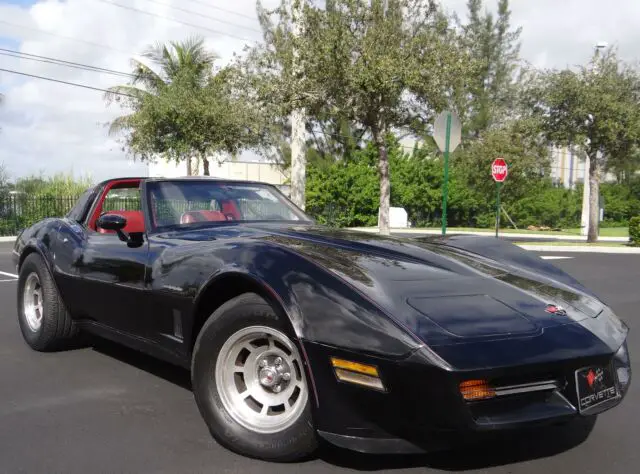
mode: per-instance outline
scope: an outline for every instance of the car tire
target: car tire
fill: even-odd
[[[255,293],[245,293],[223,304],[207,319],[197,338],[192,355],[192,386],[197,405],[213,437],[223,446],[242,455],[269,461],[289,462],[303,460],[316,450],[317,440],[311,413],[311,397],[300,349],[287,321],[283,321],[266,301]]]
[[[17,296],[18,300],[18,316],[19,324],[24,340],[33,350],[45,352],[70,348],[76,341],[78,331],[77,327],[66,308],[49,271],[42,257],[35,252],[26,257],[20,268]]]

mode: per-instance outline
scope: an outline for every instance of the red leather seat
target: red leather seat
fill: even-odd
[[[234,220],[241,220],[242,218],[241,214],[233,201],[224,201],[221,206],[222,213],[229,219],[230,216]]]
[[[108,211],[103,214],[113,214],[120,215],[126,219],[127,221],[126,225],[123,229],[124,232],[129,233],[144,232],[145,230],[144,219],[142,211]],[[98,227],[97,231],[100,233],[115,233],[112,231],[106,230]]]
[[[198,222],[213,221],[225,221],[229,219],[225,216],[222,212],[218,211],[196,210],[198,211],[187,211],[181,215],[180,224],[186,224]]]

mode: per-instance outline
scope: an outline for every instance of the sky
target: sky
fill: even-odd
[[[261,39],[253,0],[0,0],[0,48],[86,64],[116,71],[129,72],[131,59],[156,42],[177,41],[196,35],[204,36],[207,46],[220,57],[219,66],[227,62],[246,45]],[[0,162],[12,178],[35,174],[70,173],[98,180],[117,176],[146,174],[146,166],[129,158],[119,144],[107,134],[107,123],[122,112],[116,105],[107,106],[100,92],[0,71],[0,91],[5,97],[0,109]],[[597,42],[604,41],[617,47],[624,60],[635,61],[640,57],[640,0],[612,0],[604,4],[598,0],[511,0],[513,26],[522,26],[522,57],[539,68],[561,68],[587,62]],[[82,84],[102,89],[122,83],[127,80],[111,74],[90,72],[12,57],[0,52],[0,68]],[[441,0],[445,8],[464,17],[466,0]],[[494,11],[498,0],[485,0],[485,7]],[[266,5],[273,6],[279,0],[266,0]]]

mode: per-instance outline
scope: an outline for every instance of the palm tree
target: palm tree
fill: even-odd
[[[219,58],[204,47],[204,40],[199,37],[193,37],[181,42],[157,43],[146,50],[141,56],[147,59],[151,64],[156,66],[156,71],[143,62],[132,58],[133,74],[129,84],[112,87],[105,95],[105,99],[109,102],[116,100],[124,103],[125,107],[134,110],[131,114],[120,116],[112,121],[109,128],[109,135],[117,135],[130,128],[131,120],[147,95],[157,95],[166,87],[179,78],[195,88],[201,88],[205,86],[212,72],[214,61]],[[187,156],[187,174],[192,175],[191,156]],[[127,101],[121,101],[122,97],[128,97]]]

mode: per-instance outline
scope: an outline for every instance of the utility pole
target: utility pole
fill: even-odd
[[[587,155],[585,159],[583,193],[581,220],[581,236],[587,236],[588,232],[590,219],[589,220],[590,186],[589,176],[590,164],[590,157]],[[597,68],[597,62],[600,50],[607,48],[607,43],[603,42],[600,42],[595,45],[594,62],[594,67]],[[588,120],[594,120],[590,116]]]
[[[292,111],[290,119],[292,132],[291,141],[291,199],[297,206],[304,210],[305,206],[306,164],[306,112],[304,108],[297,108]],[[289,0],[289,5],[292,23],[294,38],[298,38],[302,33],[302,20],[304,5],[302,0]],[[294,48],[294,58],[293,65],[295,78],[302,73],[298,59],[298,52]]]

